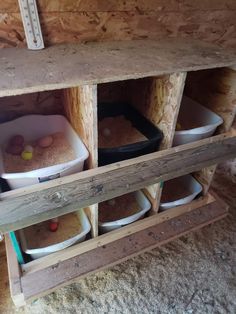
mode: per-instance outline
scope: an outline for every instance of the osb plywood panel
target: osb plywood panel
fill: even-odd
[[[236,11],[231,9],[217,10],[195,10],[189,5],[190,9],[186,11],[182,9],[168,12],[164,10],[148,11],[137,10],[131,11],[111,11],[107,12],[95,11],[74,12],[70,11],[58,12],[41,12],[40,17],[45,44],[48,45],[59,43],[96,41],[119,40],[146,39],[144,38],[154,39],[164,37],[174,37],[179,36],[197,38],[230,46],[236,46]],[[25,46],[25,38],[20,13],[0,13],[0,47]]]
[[[89,152],[89,156],[85,163],[87,168],[90,169],[94,168],[98,166],[98,153],[97,149],[98,145],[97,124],[97,87],[94,85],[85,85],[87,86],[82,86],[68,89],[64,90],[64,104],[67,117],[71,124],[79,135],[83,141],[87,148]],[[94,204],[85,209],[91,223],[92,231],[92,236],[95,237],[98,235],[98,204]]]
[[[0,123],[17,118],[18,117],[30,114],[63,114],[64,111],[61,99],[61,91],[50,91],[48,92],[43,92],[27,94],[15,97],[14,96],[6,97],[2,97],[0,100]]]
[[[90,12],[113,11],[158,11],[163,10],[167,11],[190,10],[213,10],[232,9],[236,9],[236,2],[233,0],[204,0],[200,1],[186,0],[145,0],[111,0],[107,1],[103,0],[62,0],[58,1],[52,0],[39,0],[37,1],[39,12],[73,12],[86,11]],[[14,13],[19,11],[18,4],[17,0],[5,0],[0,3],[0,13]]]

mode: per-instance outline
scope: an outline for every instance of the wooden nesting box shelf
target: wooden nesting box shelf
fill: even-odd
[[[227,50],[215,45],[209,44],[198,40],[182,39],[160,39],[156,41],[149,40],[121,41],[112,42],[80,44],[62,45],[53,46],[41,51],[31,51],[26,49],[12,48],[2,49],[0,52],[0,72],[4,75],[4,79],[0,84],[0,97],[12,95],[17,95],[39,91],[59,89],[88,84],[95,84],[146,77],[163,75],[178,72],[194,71],[204,69],[221,67],[235,65],[235,56],[234,51]]]
[[[235,102],[236,92],[236,71],[232,66],[236,64],[235,52],[196,40],[178,39],[164,39],[156,41],[145,40],[126,42],[93,43],[81,45],[65,45],[53,46],[41,51],[33,51],[12,48],[0,50],[0,71],[4,74],[0,84],[0,95],[3,105],[0,104],[0,115],[1,121],[17,116],[32,113],[63,113],[80,136],[89,150],[89,158],[86,163],[86,171],[40,184],[3,193],[0,196],[0,231],[6,233],[74,211],[81,207],[85,208],[92,227],[91,239],[63,250],[22,265],[18,264],[15,253],[7,235],[6,242],[11,292],[13,300],[17,306],[47,293],[82,276],[115,264],[146,250],[156,247],[184,234],[213,222],[225,216],[228,207],[208,192],[217,163],[236,156],[236,131],[231,129],[236,110]],[[164,137],[159,151],[154,153],[98,168],[98,129],[97,108],[100,102],[129,103],[162,131]],[[173,148],[172,144],[179,110],[183,93],[196,100],[222,117],[224,121],[215,136]],[[117,230],[101,235],[98,231],[98,208],[101,201],[142,189],[153,205],[148,217]],[[162,213],[158,212],[163,182],[191,172],[203,186],[202,196],[188,204],[173,208]],[[41,109],[37,101],[45,92],[47,97],[53,94],[55,100],[59,92],[60,105],[48,104]],[[28,104],[19,106],[18,99]],[[36,104],[29,104],[29,96]]]

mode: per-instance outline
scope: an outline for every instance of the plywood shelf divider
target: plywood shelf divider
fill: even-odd
[[[164,136],[160,146],[160,150],[167,149],[172,146],[176,123],[185,83],[186,73],[182,72],[153,78],[149,78],[137,81],[131,81],[131,86],[132,86],[130,95],[132,105],[136,107],[142,114],[162,131]],[[158,211],[162,188],[162,184],[158,183],[147,187],[147,191],[153,200],[152,202],[153,206],[151,214]],[[142,91],[141,95],[138,91]]]
[[[98,167],[98,144],[97,121],[97,85],[84,85],[84,86],[69,88],[64,90],[64,106],[67,117],[73,127],[83,141],[87,148],[89,152],[89,157],[84,166],[88,169],[92,169]],[[95,237],[98,235],[98,204],[93,204],[86,208],[85,209],[90,221],[92,228],[92,236]]]
[[[229,66],[235,66],[235,50],[225,49],[218,46],[201,41],[188,38],[164,38],[166,39],[150,40],[118,41],[111,42],[80,44],[55,45],[40,51],[31,51],[25,48],[9,48],[0,50],[0,72],[4,74],[4,79],[0,84],[0,97],[13,95],[17,95],[41,91],[67,88],[77,86],[94,84],[163,75],[178,72],[194,71],[202,69]],[[24,65],[27,59],[27,66]]]
[[[144,229],[116,240],[105,245],[101,245],[85,253],[58,262],[57,264],[49,266],[45,265],[41,268],[35,269],[35,271],[27,272],[21,277],[21,282],[24,298],[24,302],[29,302],[54,290],[59,287],[72,283],[78,279],[101,270],[112,266],[153,248],[160,246],[185,234],[198,229],[225,217],[229,206],[224,206],[216,200],[212,198],[210,203],[204,205],[181,214],[175,217],[163,221],[158,224],[150,226]]]
[[[228,133],[219,135],[196,142],[183,145],[132,159],[86,171],[30,187],[4,193],[1,194],[0,203],[0,232],[6,232],[18,229],[29,225],[71,212],[80,207],[84,207],[119,196],[126,193],[141,189],[146,186],[180,176],[203,168],[210,165],[235,157],[236,153],[236,133],[233,131]]]
[[[232,126],[236,113],[236,105],[235,101],[236,97],[236,71],[229,68],[221,68],[219,69],[211,69],[194,72],[189,72],[187,76],[185,91],[186,95],[198,102],[222,117],[224,123],[217,129],[217,133],[221,134],[229,131]],[[194,175],[203,187],[203,194],[207,194],[214,176],[217,165],[215,164],[194,173]]]

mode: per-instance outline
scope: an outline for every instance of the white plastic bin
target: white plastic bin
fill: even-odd
[[[41,248],[31,248],[29,245],[28,240],[25,235],[24,229],[21,229],[19,232],[20,237],[20,241],[22,249],[25,253],[30,255],[32,259],[37,259],[57,251],[59,251],[75,244],[81,242],[85,240],[86,236],[90,231],[91,227],[88,219],[83,209],[79,209],[76,213],[80,222],[82,229],[82,231],[77,235],[62,242],[56,244]],[[62,215],[60,218],[59,216],[59,228],[60,228],[60,219],[64,219]],[[58,229],[56,232],[60,232],[60,229]]]
[[[6,173],[4,169],[2,153],[2,149],[0,149],[0,173],[1,177],[7,180],[11,188],[14,189],[39,183],[45,181],[79,172],[83,170],[84,161],[88,158],[88,152],[85,146],[64,116],[58,115],[51,115],[47,116],[41,115],[28,115],[0,125],[0,148],[4,147],[11,137],[17,134],[20,134],[29,142],[36,140],[47,135],[59,132],[63,132],[68,141],[74,150],[77,158],[74,160],[64,163],[27,172],[15,173]]]
[[[185,96],[184,95],[181,105],[177,123],[185,129],[177,131],[175,131],[173,146],[175,146],[199,140],[211,136],[215,131],[217,127],[223,123],[223,119],[219,116],[210,110],[201,105],[197,102]]]
[[[173,179],[169,180],[164,183],[163,191],[162,193],[164,197],[165,194],[165,200],[163,201],[163,196],[162,198],[160,202],[160,211],[163,211],[170,208],[181,205],[189,203],[202,191],[202,187],[194,177],[190,175],[186,175]]]
[[[133,192],[134,195],[136,200],[140,207],[140,211],[128,217],[113,221],[107,222],[100,222],[98,223],[100,232],[103,233],[109,232],[109,231],[120,228],[125,225],[129,224],[143,217],[147,211],[149,211],[151,207],[151,204],[144,194],[140,191]]]

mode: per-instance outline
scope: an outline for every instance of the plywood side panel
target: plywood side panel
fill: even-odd
[[[188,10],[213,10],[236,9],[236,4],[234,0],[202,0],[201,2],[189,0],[169,0],[168,2],[165,0],[129,0],[125,1],[121,0],[97,1],[91,0],[62,0],[58,1],[52,0],[39,0],[37,1],[39,12],[95,12],[124,11],[136,11],[140,12],[145,11],[163,11],[167,12],[171,11]],[[19,12],[19,9],[17,0],[6,0],[0,2],[0,13],[13,13]]]
[[[176,73],[174,74],[168,75],[156,78],[149,78],[130,82],[131,86],[131,103],[149,120],[163,132],[164,137],[159,150],[170,148],[172,145],[176,122],[182,97],[186,74],[187,73]],[[158,211],[160,196],[161,196],[162,184],[155,184],[147,188],[149,194],[154,199],[153,206],[154,210]]]
[[[89,152],[89,157],[86,163],[86,168],[89,169],[96,168],[98,165],[98,152],[97,147],[98,143],[97,126],[97,89],[96,85],[85,85],[83,86],[67,89],[64,92],[64,96],[65,100],[64,104],[67,117],[72,125],[83,141],[87,148]],[[85,210],[89,217],[92,227],[92,233],[93,237],[98,236],[98,205],[94,204],[85,209]]]
[[[227,46],[236,47],[236,41],[235,10],[208,10],[173,11],[169,12],[161,11],[145,11],[135,10],[133,11],[91,12],[87,11],[81,12],[71,12],[67,11],[61,12],[44,12],[40,14],[40,18],[44,40],[46,45],[50,45],[58,43],[68,43],[98,41],[123,40],[146,39],[156,39],[170,37],[183,37],[203,39],[205,41],[218,43]],[[20,13],[0,13],[0,47],[26,46],[25,38]]]
[[[223,118],[224,122],[217,130],[218,134],[229,131],[233,123],[236,112],[236,71],[228,68],[221,68],[219,69],[213,69],[194,72],[189,72],[187,78],[185,92],[186,95],[202,104]],[[206,194],[210,186],[216,169],[216,164],[195,173],[194,175],[198,181],[203,185],[203,193]]]
[[[17,118],[21,116],[32,114],[42,114],[46,115],[51,114],[63,114],[64,110],[62,102],[62,95],[61,91],[50,91],[48,92],[44,92],[34,93],[22,95],[16,97],[12,96],[8,97],[2,97],[0,100],[0,123]]]

